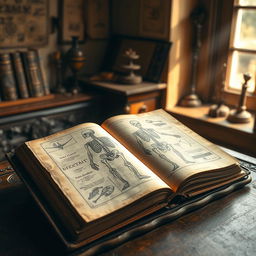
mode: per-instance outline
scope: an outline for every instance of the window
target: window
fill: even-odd
[[[230,45],[228,62],[229,70],[227,79],[228,83],[228,88],[236,90],[241,88],[241,85],[243,81],[243,74],[248,73],[252,76],[248,83],[248,90],[246,91],[253,93],[255,90],[256,61],[256,0],[236,0],[233,9],[233,14],[232,27],[230,41]]]
[[[222,76],[219,71],[218,85],[220,85],[223,81],[222,81],[225,76],[225,89],[224,96],[226,103],[233,106],[238,104],[240,94],[240,90],[244,81],[243,76],[244,73],[249,73],[251,77],[248,83],[247,95],[247,108],[251,110],[256,110],[256,31],[256,0],[224,0],[220,9],[222,13],[222,20],[217,26],[222,33],[216,34],[215,42],[224,44],[221,54],[220,59],[222,59],[222,63],[218,62],[220,66],[227,62],[226,75]],[[225,36],[219,38],[217,37],[221,34]],[[226,31],[223,32],[224,28]]]

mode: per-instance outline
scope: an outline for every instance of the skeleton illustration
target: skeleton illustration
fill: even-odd
[[[99,170],[99,165],[93,161],[93,153],[100,154],[101,162],[106,165],[111,175],[116,179],[123,183],[123,186],[121,190],[124,190],[130,186],[129,182],[123,178],[116,168],[111,165],[115,165],[116,160],[121,158],[125,167],[126,167],[139,179],[144,179],[150,177],[140,174],[138,170],[126,159],[123,153],[116,149],[114,144],[109,138],[105,137],[99,137],[95,136],[95,132],[91,129],[87,129],[82,132],[82,135],[86,142],[84,146],[87,152],[91,167],[96,170]]]
[[[102,186],[98,187],[95,187],[90,193],[88,199],[90,200],[94,199],[93,202],[93,203],[97,203],[97,202],[100,198],[104,196],[107,197],[111,195],[114,191],[114,186],[110,185],[103,187]],[[96,196],[96,200],[95,198]]]
[[[194,163],[184,157],[182,153],[173,147],[170,143],[162,141],[160,141],[162,135],[170,136],[181,139],[181,136],[177,134],[170,134],[157,132],[155,129],[149,128],[143,128],[140,122],[136,120],[132,120],[131,119],[130,124],[138,128],[138,130],[133,133],[139,146],[141,147],[146,154],[151,155],[154,153],[158,155],[161,158],[166,161],[170,164],[172,168],[171,170],[173,171],[179,167],[176,163],[167,158],[165,154],[166,152],[171,151],[175,153],[178,157],[186,163]],[[146,142],[153,142],[151,145],[150,143],[151,149],[146,148],[143,143],[145,143]]]

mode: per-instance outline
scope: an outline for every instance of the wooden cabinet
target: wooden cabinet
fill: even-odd
[[[139,84],[135,85],[127,85],[115,83],[95,81],[89,81],[85,79],[82,80],[84,89],[91,90],[99,92],[103,94],[101,105],[104,112],[104,118],[115,115],[127,113],[128,114],[135,114],[154,110],[165,106],[166,88],[166,83],[157,83],[143,82]]]
[[[76,95],[51,95],[43,97],[23,100],[0,102],[0,160],[4,159],[4,154],[25,141],[45,136],[70,127],[83,122],[98,122],[100,111],[98,100],[99,100],[99,96],[87,94],[80,94]]]

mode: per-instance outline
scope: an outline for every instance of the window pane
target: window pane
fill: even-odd
[[[256,10],[246,10],[240,9],[238,12],[237,21],[235,30],[235,34],[234,47],[239,48],[246,48],[256,50]]]
[[[256,1],[254,0],[236,0],[236,4],[239,5],[243,5],[244,6],[245,5],[256,6]]]
[[[235,89],[241,89],[241,87],[244,82],[243,75],[244,73],[248,73],[251,75],[251,79],[248,82],[248,87],[247,91],[249,92],[253,92],[254,90],[255,85],[256,65],[256,55],[238,52],[239,51],[235,51],[233,54],[232,59],[230,76],[229,81],[230,88]]]

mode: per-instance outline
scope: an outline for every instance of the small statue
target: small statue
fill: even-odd
[[[124,54],[124,57],[128,59],[129,63],[121,66],[122,68],[128,71],[128,75],[124,75],[119,77],[119,82],[127,84],[138,84],[142,82],[142,77],[138,75],[135,74],[134,71],[138,70],[142,67],[139,65],[134,63],[133,61],[139,58],[139,56],[135,51],[130,48],[131,49],[126,50]]]
[[[244,74],[243,76],[244,78],[244,82],[242,86],[242,89],[239,102],[237,109],[231,111],[227,119],[229,122],[236,123],[246,123],[250,122],[251,118],[251,114],[247,111],[246,110],[246,91],[248,87],[248,82],[251,78],[252,77],[248,74]]]

